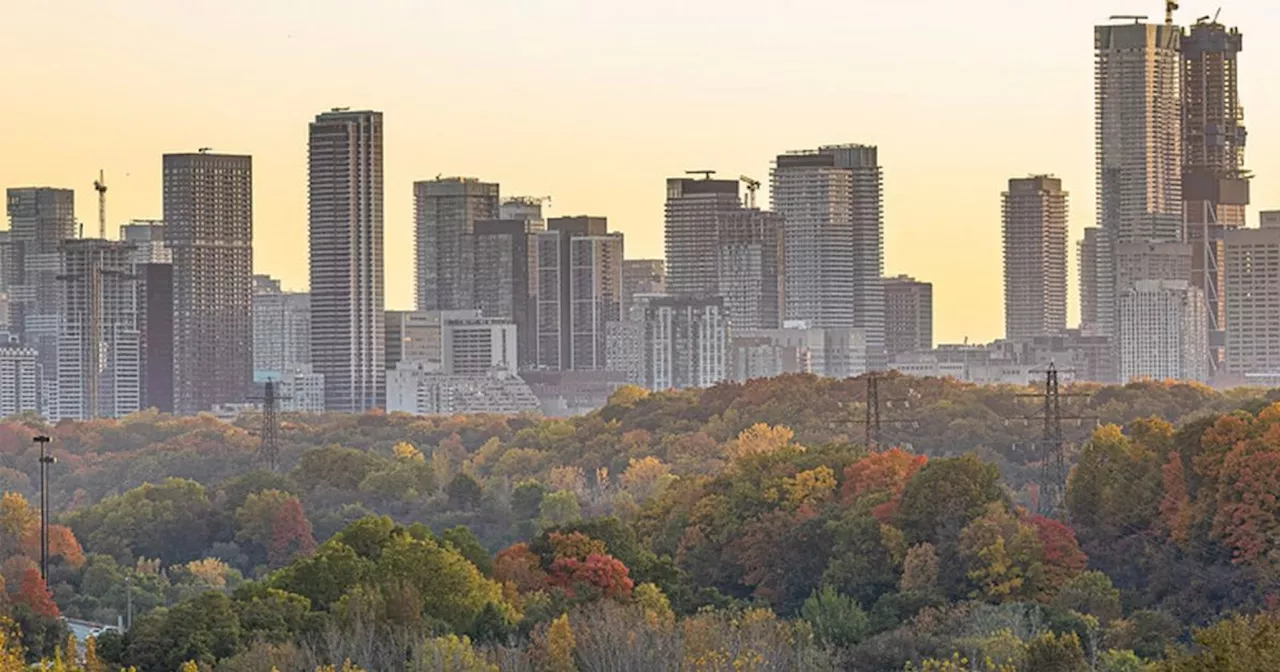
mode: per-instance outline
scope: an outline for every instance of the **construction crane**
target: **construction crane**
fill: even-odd
[[[206,154],[212,151],[213,147],[201,147],[196,151],[200,154]]]
[[[1121,20],[1131,20],[1135,23],[1140,23],[1150,18],[1146,15],[1111,15],[1108,20],[1114,21]]]
[[[718,171],[712,170],[687,170],[684,172],[688,175],[702,175],[704,180],[708,180]]]
[[[747,208],[756,208],[756,195],[758,190],[761,186],[761,182],[743,174],[740,179],[746,186],[748,194],[747,195]]]
[[[1173,25],[1174,21],[1174,12],[1180,8],[1180,6],[1177,0],[1166,0],[1165,4],[1166,10],[1165,16],[1166,20],[1166,25]]]
[[[98,202],[99,234],[99,238],[105,240],[106,238],[106,195],[108,187],[105,182],[104,172],[100,169],[98,178],[93,185],[98,194]]]

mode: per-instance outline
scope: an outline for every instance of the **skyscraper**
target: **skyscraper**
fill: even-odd
[[[1008,190],[1003,195],[1004,282],[1006,338],[1013,339],[1058,333],[1066,328],[1067,300],[1067,192],[1063,191],[1061,180],[1050,176],[1039,176],[1010,179]]]
[[[1210,366],[1216,370],[1223,363],[1228,323],[1224,298],[1223,237],[1227,230],[1244,226],[1250,197],[1248,180],[1244,170],[1244,151],[1247,137],[1238,87],[1238,57],[1244,44],[1240,32],[1202,18],[1181,37],[1183,64],[1183,189],[1186,241],[1192,245],[1193,282],[1205,293],[1210,343]]]
[[[775,213],[752,208],[742,208],[720,213],[717,222],[717,268],[718,282],[715,295],[722,297],[729,322],[736,329],[773,329],[781,326],[783,309],[783,220]]]
[[[1080,314],[1080,324],[1082,329],[1091,333],[1099,333],[1110,320],[1110,310],[1103,310],[1104,294],[1107,300],[1113,300],[1114,294],[1103,289],[1105,283],[1112,282],[1114,277],[1109,256],[1110,247],[1104,239],[1105,233],[1100,227],[1087,227],[1081,240],[1077,243]]]
[[[0,344],[0,416],[8,417],[21,413],[39,411],[37,391],[38,387],[37,370],[37,354],[34,349],[21,347],[17,344]]]
[[[873,370],[883,369],[887,362],[884,339],[883,242],[882,176],[876,146],[841,145],[779,155],[772,172],[772,209],[784,217],[785,317],[789,320],[801,320],[816,328],[859,328],[865,332],[868,366]]]
[[[140,410],[142,400],[141,358],[136,279],[132,262],[133,246],[122,242],[97,239],[66,240],[63,245],[63,273],[59,276],[63,284],[62,316],[58,344],[58,400],[56,416],[60,419],[87,420],[98,418],[116,418]]]
[[[476,222],[473,245],[475,258],[474,275],[474,305],[486,317],[506,320],[516,324],[519,343],[519,366],[530,366],[536,357],[533,298],[531,292],[531,241],[535,233],[533,219],[480,220]]]
[[[609,233],[606,218],[578,216],[549,219],[547,232],[538,233],[535,240],[536,250],[537,308],[536,367],[555,370],[601,370],[607,367],[607,323],[621,320],[623,237],[618,233]]]
[[[932,350],[933,346],[933,288],[931,283],[921,282],[909,276],[900,275],[894,278],[884,278],[886,339],[888,356]]]
[[[252,386],[252,340],[253,206],[252,157],[199,152],[186,154],[168,154],[163,157],[163,205],[166,243],[173,251],[174,334],[174,411],[186,415],[209,410],[216,404],[241,403]]]
[[[677,296],[715,296],[718,289],[719,278],[718,269],[719,252],[717,234],[721,213],[737,211],[741,206],[739,195],[739,181],[711,179],[709,172],[705,179],[672,178],[667,180],[667,197],[665,207],[665,244],[668,293]]]
[[[56,405],[56,378],[61,289],[57,276],[61,271],[60,249],[64,240],[75,238],[74,190],[42,187],[8,189],[6,206],[10,225],[9,239],[5,246],[5,273],[8,286],[9,302],[8,321],[12,332],[20,335],[23,344],[36,350],[41,412],[50,413]]]
[[[174,409],[174,316],[173,265],[169,263],[141,263],[134,266],[138,282],[139,329],[141,336],[142,357],[141,362],[142,392],[142,408],[153,408],[163,413],[172,413]]]
[[[1102,234],[1097,238],[1099,258],[1106,259],[1096,267],[1108,275],[1099,279],[1096,290],[1099,318],[1098,328],[1109,335],[1114,329],[1117,295],[1128,289],[1115,284],[1115,265],[1111,262],[1117,243],[1181,241],[1183,232],[1182,175],[1182,57],[1179,51],[1181,32],[1176,26],[1148,24],[1137,21],[1128,24],[1095,26],[1095,114],[1098,208],[1097,215]]]
[[[444,310],[467,309],[474,307],[474,225],[477,220],[489,220],[500,218],[499,184],[485,183],[473,178],[454,177],[414,183],[416,242],[416,297],[418,310]]]
[[[338,109],[317,115],[309,127],[309,192],[311,355],[313,370],[324,377],[327,410],[360,413],[382,406],[385,392],[383,208],[383,118],[381,112]]]

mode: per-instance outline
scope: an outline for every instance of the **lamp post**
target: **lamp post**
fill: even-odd
[[[47,581],[48,577],[48,535],[49,513],[48,480],[48,467],[57,460],[48,454],[47,447],[51,439],[45,435],[33,436],[33,442],[40,444],[40,497],[41,523],[41,574],[43,579]]]

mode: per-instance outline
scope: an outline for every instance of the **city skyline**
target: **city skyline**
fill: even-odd
[[[536,17],[512,8],[410,8],[399,3],[372,3],[372,25],[355,35],[375,52],[367,64],[327,74],[323,38],[338,27],[328,17],[294,17],[284,8],[242,8],[233,27],[217,12],[178,22],[177,11],[147,2],[62,15],[52,7],[21,7],[19,19],[58,21],[71,36],[117,26],[112,42],[148,44],[114,53],[104,82],[71,56],[19,34],[5,46],[50,62],[46,72],[73,85],[36,109],[5,109],[0,120],[32,130],[0,142],[0,174],[4,185],[48,184],[80,191],[77,216],[91,228],[96,219],[91,184],[99,167],[107,170],[109,231],[130,218],[159,216],[159,154],[211,145],[218,151],[255,155],[256,272],[279,276],[292,291],[306,288],[306,260],[296,243],[306,230],[305,134],[298,122],[334,105],[379,109],[387,113],[387,306],[412,308],[412,181],[460,173],[503,184],[503,194],[550,194],[556,200],[548,215],[607,214],[635,257],[661,257],[662,180],[689,168],[717,168],[723,178],[746,174],[765,182],[771,157],[790,148],[848,141],[878,145],[885,174],[885,273],[910,273],[935,284],[938,342],[987,341],[1002,334],[998,205],[991,200],[1009,176],[1048,172],[1073,186],[1072,242],[1093,219],[1092,69],[1088,35],[1112,13],[1141,13],[1159,22],[1160,2],[1089,1],[1063,6],[1000,5],[987,11],[928,2],[927,12],[894,7],[854,8],[819,2],[808,12],[762,7],[742,25],[746,38],[736,46],[664,20],[670,7],[599,8],[586,19],[571,2]],[[1265,83],[1280,53],[1264,36],[1280,12],[1260,1],[1226,5],[1221,19],[1249,36],[1240,81],[1251,130],[1249,167],[1256,172],[1252,213],[1275,206],[1280,140],[1267,120],[1280,116],[1280,95]],[[532,20],[542,32],[469,57],[466,66],[440,76],[443,92],[426,99],[408,90],[410,66],[462,49],[467,38]],[[788,31],[819,23],[898,22],[902,27],[851,53],[846,45],[809,45]],[[791,124],[789,97],[828,83],[832,65],[812,71],[807,66],[840,54],[841,76],[858,85],[837,90],[829,104],[806,110],[804,124]],[[403,43],[393,26],[425,17],[448,18],[456,33],[428,47]],[[636,30],[590,63],[564,32],[590,26],[606,36]],[[226,64],[192,60],[211,34],[242,35]],[[1007,31],[989,46],[972,38],[998,9],[1004,24],[1054,25],[1054,30]],[[135,101],[88,115],[72,99],[103,92]],[[1216,9],[1216,3],[1184,2],[1176,21],[1183,26]],[[199,68],[191,82],[161,78],[169,58]],[[29,73],[10,71],[0,76],[12,91],[35,85]],[[493,82],[472,96],[452,95],[473,84],[478,72]],[[730,16],[725,2],[682,11]],[[517,109],[499,103],[514,94],[542,103]],[[744,112],[740,96],[716,93],[724,90],[763,94]],[[657,81],[670,89],[662,105],[647,102]],[[1073,258],[1069,324],[1078,320]],[[567,100],[595,93],[600,104],[581,106]],[[185,95],[159,95],[158,81]],[[668,37],[661,51],[644,45]],[[716,88],[697,83],[716,76]],[[438,131],[459,124],[464,133]]]

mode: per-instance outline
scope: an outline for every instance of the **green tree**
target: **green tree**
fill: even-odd
[[[815,637],[825,646],[835,648],[844,648],[858,643],[867,635],[869,627],[868,614],[851,598],[840,594],[828,585],[805,600],[800,611],[800,616],[813,627]]]
[[[367,581],[374,575],[375,563],[361,556],[349,546],[340,542],[331,540],[320,547],[314,555],[299,560],[273,575],[270,581],[272,587],[307,598],[315,608],[326,610],[343,596],[351,587]]]
[[[115,497],[108,498],[94,506],[73,512],[67,516],[67,521],[78,539],[95,552],[110,554],[120,561],[132,563],[135,557],[159,558],[166,564],[179,564],[199,558],[210,545],[214,510],[203,486],[194,481],[172,478],[157,484],[146,484]]]
[[[910,543],[930,542],[936,545],[953,543],[968,524],[983,514],[990,503],[1007,501],[1000,484],[999,471],[995,465],[982,462],[973,455],[956,458],[931,460],[909,481],[903,494],[898,516],[898,524]]]
[[[548,491],[547,487],[536,481],[526,481],[519,484],[512,493],[511,500],[512,515],[518,520],[533,520],[539,516],[541,504]]]
[[[1220,622],[1207,628],[1195,630],[1194,637],[1199,649],[1194,652],[1177,655],[1158,665],[1157,669],[1162,672],[1248,672],[1268,670],[1280,670],[1280,621],[1267,613],[1253,616],[1237,616]]]
[[[1107,575],[1096,571],[1088,571],[1074,578],[1062,587],[1054,599],[1054,604],[1061,608],[1093,616],[1099,619],[1104,625],[1122,616],[1121,594]]]
[[[441,545],[432,540],[418,540],[402,535],[393,539],[384,550],[376,570],[379,581],[385,584],[401,581],[415,589],[422,601],[422,615],[449,624],[455,632],[468,632],[487,603],[502,603],[501,590],[498,584],[485,578],[474,565],[451,547]]]
[[[573,492],[562,490],[546,495],[542,501],[540,508],[540,519],[543,527],[558,526],[578,521],[580,514],[580,508],[577,497]]]
[[[144,616],[126,636],[124,658],[126,664],[145,670],[171,670],[179,668],[185,661],[195,661],[202,665],[212,666],[222,659],[233,656],[241,650],[243,641],[241,627],[232,601],[223,593],[209,592],[166,610],[156,610]]]
[[[480,541],[467,526],[457,526],[445,531],[440,539],[468,560],[487,577],[493,577],[493,559]]]
[[[451,480],[446,489],[446,494],[452,507],[462,510],[473,510],[478,507],[483,493],[480,484],[471,476],[465,473],[459,473]]]
[[[342,490],[355,491],[369,474],[377,468],[382,461],[377,457],[364,451],[335,446],[305,452],[292,476],[304,489],[311,490],[323,485]]]

